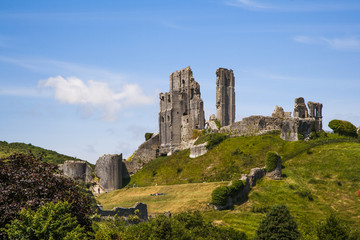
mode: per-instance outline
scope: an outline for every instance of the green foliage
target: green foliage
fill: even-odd
[[[198,145],[203,143],[208,142],[212,140],[224,138],[224,140],[227,136],[226,134],[216,133],[212,133],[208,134],[201,134],[201,136],[196,140],[198,141],[195,141],[194,145]]]
[[[204,134],[203,130],[199,131],[201,130],[195,129],[194,128],[192,135],[192,139],[196,139]]]
[[[227,135],[221,134],[216,134],[214,137],[209,140],[206,146],[207,150],[209,150],[213,148],[218,145],[228,137]]]
[[[257,240],[280,239],[284,239],[295,240],[300,238],[300,234],[298,230],[297,224],[293,217],[290,214],[288,210],[285,205],[274,205],[270,210],[261,222],[257,231],[256,230],[256,235],[255,239]]]
[[[67,160],[82,160],[76,158],[57,153],[57,152],[50,150],[49,150],[34,146],[32,144],[18,143],[8,143],[5,141],[0,141],[0,158],[5,158],[17,153],[18,154],[22,153],[23,154],[32,153],[35,155],[43,155],[42,161],[50,163],[58,164],[62,164],[63,163]],[[91,164],[92,168],[94,165]]]
[[[134,225],[128,225],[124,220],[117,220],[113,222],[109,221],[98,224],[95,235],[95,239],[153,239],[176,240],[181,239],[185,240],[187,239],[191,240],[204,239],[214,240],[227,239],[247,240],[247,236],[243,233],[228,227],[217,227],[206,221],[205,222],[203,215],[198,211],[193,212],[183,212],[171,218],[168,218],[163,215],[160,215],[148,222],[144,222]]]
[[[318,239],[321,240],[345,240],[349,239],[349,234],[350,230],[346,224],[341,220],[333,213],[331,213],[329,217],[324,221],[317,225],[316,230]]]
[[[218,119],[215,118],[214,121],[218,129],[221,129],[222,125],[221,127],[221,124]]]
[[[227,201],[227,199],[229,195],[229,188],[226,186],[222,186],[215,188],[212,193],[212,203],[216,205],[223,206],[225,206]]]
[[[229,197],[234,197],[244,188],[244,184],[243,181],[239,180],[234,180],[232,184],[229,186],[221,186],[214,189],[212,193],[212,203],[219,206],[225,206]]]
[[[33,210],[22,209],[19,214],[18,219],[11,221],[11,223],[6,225],[6,232],[8,235],[9,239],[74,239],[87,239],[84,227],[81,227],[76,218],[71,215],[71,205],[66,202],[60,202],[56,203],[48,203],[38,208],[35,213]]]
[[[334,132],[335,133],[337,133],[341,135],[353,137],[357,137],[357,128],[351,123],[347,121],[341,120],[331,120],[328,125]]]
[[[91,222],[89,216],[93,213],[92,206],[94,200],[84,187],[76,184],[73,180],[62,176],[57,173],[59,173],[57,165],[46,163],[41,161],[41,157],[37,158],[31,154],[24,155],[22,154],[16,154],[4,159],[0,159],[0,229],[13,220],[18,218],[20,210],[25,207],[30,210],[34,211],[47,202],[69,201],[72,216],[76,217],[81,226],[85,226],[89,230],[91,226]],[[5,236],[0,233],[0,238]]]
[[[243,191],[244,186],[245,186],[243,181],[241,180],[237,180],[233,181],[232,185],[228,186],[229,190],[229,196],[231,197],[235,197],[237,193],[239,193],[242,189]]]
[[[153,133],[145,133],[145,141],[148,141],[153,135]]]
[[[266,163],[265,167],[267,172],[271,172],[275,170],[277,166],[278,161],[280,157],[278,153],[273,151],[268,151],[266,155]]]

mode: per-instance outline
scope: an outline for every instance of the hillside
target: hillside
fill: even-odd
[[[180,152],[169,157],[157,159],[135,175],[131,181],[139,185],[151,186],[118,190],[101,196],[97,199],[107,208],[111,208],[115,206],[130,206],[136,201],[141,201],[149,204],[149,213],[154,214],[169,210],[176,213],[181,209],[198,209],[202,211],[207,219],[221,224],[225,224],[246,232],[249,237],[253,237],[258,226],[267,209],[272,205],[282,203],[286,205],[296,220],[304,239],[314,239],[315,229],[316,224],[327,217],[331,211],[336,211],[342,219],[346,220],[354,230],[360,226],[360,197],[356,194],[360,187],[360,144],[357,139],[345,138],[330,133],[327,138],[321,138],[307,142],[286,142],[274,135],[232,138],[226,140],[203,156],[193,160],[187,157],[188,151]],[[237,177],[242,173],[248,173],[250,168],[263,166],[265,153],[270,150],[278,151],[284,159],[283,180],[262,179],[250,192],[248,201],[232,210],[220,211],[210,210],[206,203],[210,198],[212,189],[228,182],[220,182],[189,184],[190,181],[216,181],[222,178],[226,180]],[[156,193],[157,189],[166,195],[152,198],[149,193]],[[187,183],[178,185],[158,186],[162,184],[176,184],[178,183]],[[183,208],[179,207],[178,201],[182,202]],[[212,166],[210,171],[208,165]],[[153,185],[157,183],[157,188]]]
[[[82,160],[76,158],[57,153],[57,152],[50,150],[45,149],[40,147],[34,146],[32,144],[18,143],[8,143],[5,141],[0,141],[0,158],[4,158],[16,153],[26,153],[30,152],[37,156],[41,154],[45,154],[42,160],[46,162],[58,164],[60,164],[66,161],[67,160]]]
[[[229,181],[239,177],[243,174],[249,173],[250,169],[256,167],[263,167],[265,163],[265,156],[268,151],[276,151],[281,155],[284,162],[316,146],[332,143],[349,142],[354,142],[359,143],[359,140],[354,138],[342,137],[336,134],[331,134],[309,141],[302,141],[290,142],[282,140],[277,131],[271,134],[256,136],[245,136],[233,138],[229,138],[225,140],[206,154],[197,158],[189,158],[189,150],[180,151],[170,156],[157,158],[146,165],[132,177],[129,185],[146,186],[158,184],[164,185],[169,184],[178,184],[200,182]]]

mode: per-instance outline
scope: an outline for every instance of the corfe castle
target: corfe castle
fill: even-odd
[[[216,115],[211,115],[208,121],[205,121],[204,106],[199,83],[195,81],[191,68],[187,68],[171,73],[169,78],[170,90],[165,93],[160,93],[159,132],[139,146],[132,157],[131,161],[124,161],[121,154],[101,156],[96,162],[95,173],[100,180],[98,187],[103,191],[109,191],[121,188],[123,179],[129,178],[147,163],[159,156],[170,155],[177,151],[190,148],[190,157],[194,158],[206,153],[205,144],[194,145],[193,134],[194,130],[201,130],[206,129],[210,132],[226,133],[231,136],[256,135],[276,130],[281,131],[281,138],[288,141],[298,141],[298,135],[308,139],[312,130],[322,131],[322,104],[310,101],[306,104],[302,97],[296,98],[292,117],[290,112],[284,112],[282,107],[276,106],[272,116],[251,116],[235,122],[235,78],[232,70],[220,68],[216,71]],[[61,167],[66,175],[87,181],[91,181],[91,168],[86,167],[82,162],[67,161]]]

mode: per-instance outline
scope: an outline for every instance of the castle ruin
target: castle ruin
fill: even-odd
[[[216,72],[216,116],[218,121],[220,122],[221,126],[227,126],[233,124],[235,121],[235,78],[233,72],[233,70],[229,70],[224,68],[219,68]]]
[[[170,153],[178,148],[182,142],[186,142],[190,140],[194,129],[204,129],[205,122],[203,106],[203,102],[201,98],[200,90],[200,86],[194,79],[192,71],[190,67],[172,73],[169,78],[170,82],[170,91],[165,93],[160,93],[159,131],[160,149],[160,154],[165,154]]]

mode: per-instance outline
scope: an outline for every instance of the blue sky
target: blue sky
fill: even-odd
[[[109,1],[82,0],[74,1],[16,0],[12,1],[0,0],[0,140],[11,142],[25,142],[87,160],[94,163],[101,154],[122,153],[127,158],[144,139],[144,132],[158,132],[158,94],[169,90],[169,73],[191,65],[195,79],[200,84],[207,117],[215,112],[215,95],[216,69],[222,67],[234,69],[236,81],[236,121],[251,115],[271,115],[276,104],[288,111],[293,111],[294,98],[302,96],[305,100],[323,103],[324,127],[333,119],[344,119],[360,127],[360,2],[356,0],[316,0],[310,1],[266,0],[157,0]]]

